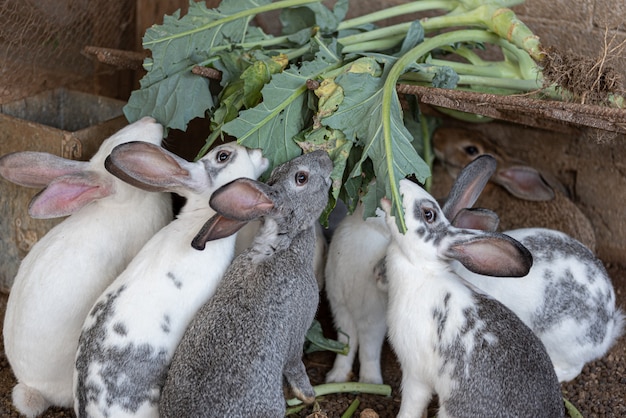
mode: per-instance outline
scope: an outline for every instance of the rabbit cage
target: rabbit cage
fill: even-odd
[[[89,158],[101,141],[126,123],[121,109],[143,74],[140,67],[123,67],[104,63],[84,51],[87,46],[142,53],[141,38],[147,27],[162,22],[163,15],[186,9],[189,0],[124,0],[115,2],[100,0],[0,0],[0,154],[20,150],[40,150],[84,160]],[[591,222],[596,235],[596,253],[608,268],[616,289],[618,304],[626,308],[626,155],[626,117],[623,112],[583,114],[584,124],[571,119],[572,109],[558,109],[556,121],[538,113],[519,117],[526,112],[494,107],[491,123],[473,124],[445,119],[445,123],[481,131],[515,156],[556,175]],[[600,65],[610,65],[626,80],[626,2],[622,0],[528,0],[511,8],[545,44],[589,58]],[[584,416],[626,416],[626,343],[623,338],[607,357],[590,364],[578,379],[563,385],[564,395],[577,406]],[[26,213],[29,201],[36,191],[15,187],[0,178],[0,291],[8,292],[20,261],[37,239],[58,221],[31,220]],[[399,395],[388,399],[364,395],[359,410],[374,408],[381,417],[391,416],[389,411],[397,411]],[[349,17],[403,3],[408,0],[350,0]],[[1,389],[0,416],[17,416],[10,408],[10,368],[3,361]],[[310,359],[311,379],[320,384],[332,363],[332,355],[321,353]],[[339,416],[356,396],[333,395],[320,405],[329,416]],[[259,17],[257,23],[269,32],[278,30],[276,14]],[[396,392],[399,383],[397,367],[391,359],[386,373],[396,373],[390,380]],[[449,97],[446,103],[434,97],[432,105],[463,102],[465,97]],[[382,26],[408,20],[407,16],[378,23]],[[467,101],[470,110],[488,106],[479,102],[472,104],[470,96]],[[206,0],[207,5],[214,8],[219,0]],[[332,323],[325,319],[324,328],[332,329]],[[424,101],[426,111],[434,110]],[[386,349],[387,358],[393,355]]]

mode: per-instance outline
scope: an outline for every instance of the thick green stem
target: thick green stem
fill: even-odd
[[[421,131],[422,135],[424,160],[428,166],[431,173],[434,171],[432,165],[434,158],[432,147],[432,144],[430,132],[427,120],[423,113],[420,112],[419,118],[420,118]],[[424,186],[426,190],[430,192],[432,184],[432,175],[426,179]]]
[[[459,3],[457,0],[424,0],[420,1],[415,1],[388,8],[341,22],[337,29],[342,30],[357,27],[361,25],[378,21],[398,16],[402,16],[413,13],[436,9],[446,10],[450,11],[457,7]]]
[[[507,40],[530,54],[535,61],[539,61],[543,56],[540,46],[539,39],[523,22],[519,20],[513,11],[500,5],[490,4],[486,4],[462,13],[450,13],[446,15],[435,17],[422,21],[425,32],[458,26],[475,26],[484,27],[492,31],[502,38]]]
[[[357,43],[363,43],[388,37],[396,36],[400,35],[403,39],[410,28],[412,22],[407,22],[365,32],[338,38],[338,42],[342,44],[345,47]]]
[[[342,49],[342,53],[345,54],[356,52],[366,52],[383,51],[388,50],[392,48],[401,44],[405,37],[405,35],[398,35],[392,37],[356,43],[346,46]]]
[[[354,382],[346,382],[344,383],[328,383],[315,386],[314,385],[315,397],[336,393],[348,393],[352,392],[365,393],[384,396],[390,396],[391,392],[391,388],[389,385],[379,384],[374,384]],[[303,403],[298,399],[294,398],[286,401],[288,406],[294,406]]]
[[[453,69],[458,75],[470,75],[486,77],[509,78],[520,78],[520,75],[516,68],[505,61],[485,63],[481,65],[476,64],[460,63],[455,61],[451,61],[436,59],[430,59],[426,63],[438,66],[447,66]]]
[[[458,86],[467,86],[478,87],[480,86],[503,90],[502,94],[510,94],[516,92],[526,92],[538,90],[542,88],[542,84],[532,80],[510,79],[494,77],[489,77],[473,75],[459,75]],[[430,84],[435,74],[435,71],[428,71],[424,71],[407,73],[402,76],[399,81],[409,84],[414,83],[420,84],[425,83]]]

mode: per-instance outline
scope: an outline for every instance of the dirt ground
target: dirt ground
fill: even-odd
[[[563,394],[582,414],[584,418],[617,417],[626,417],[626,337],[622,337],[606,356],[587,365],[580,376],[574,380],[562,385]],[[322,412],[329,418],[340,417],[356,398],[360,401],[357,411],[353,416],[358,418],[364,409],[371,408],[382,418],[395,417],[399,409],[400,399],[399,385],[401,376],[399,366],[394,355],[389,346],[385,345],[383,352],[383,375],[385,382],[392,387],[392,395],[388,397],[363,394],[333,394],[318,398],[318,404]],[[15,381],[5,356],[3,343],[0,347],[0,417],[20,417],[11,405],[11,392]],[[319,352],[306,355],[305,360],[310,379],[314,385],[323,383],[324,376],[331,368],[335,356],[328,352]],[[607,269],[613,281],[619,306],[626,310],[626,266],[606,265]],[[323,300],[317,317],[332,338],[332,323],[327,304]],[[57,408],[50,408],[43,416],[48,418],[73,417],[73,411]],[[0,297],[0,316],[3,318],[6,305],[7,295],[3,294]],[[306,417],[313,413],[313,407],[307,407],[293,416]],[[434,402],[429,411],[429,416],[435,416]],[[314,418],[324,417],[319,415]]]

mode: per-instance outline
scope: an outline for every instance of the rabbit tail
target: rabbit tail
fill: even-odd
[[[19,412],[27,417],[32,418],[36,417],[42,414],[51,404],[39,391],[21,382],[14,387],[12,394],[12,400],[15,407]]]

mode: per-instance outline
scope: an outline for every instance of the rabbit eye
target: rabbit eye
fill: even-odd
[[[464,147],[465,152],[470,156],[474,156],[480,153],[479,152],[478,147],[471,145]]]
[[[426,208],[422,210],[424,219],[427,223],[431,223],[435,221],[436,219],[436,212],[431,209]]]
[[[308,181],[308,173],[301,171],[300,171],[296,173],[295,177],[295,181],[298,186],[301,186],[307,183]]]
[[[216,157],[216,161],[222,163],[226,161],[230,158],[231,152],[229,151],[223,150],[218,153]]]

